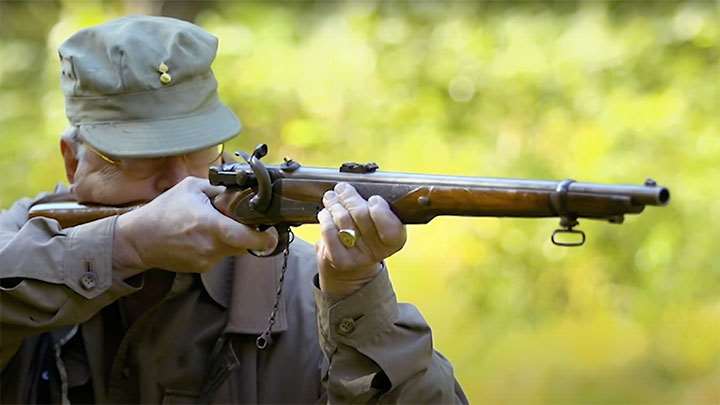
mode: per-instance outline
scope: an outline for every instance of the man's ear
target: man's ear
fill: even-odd
[[[65,137],[61,137],[60,142],[60,149],[63,156],[67,180],[71,185],[74,181],[75,174],[79,163],[77,152],[77,147],[73,143],[73,142]]]

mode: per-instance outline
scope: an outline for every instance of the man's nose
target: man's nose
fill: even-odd
[[[157,178],[156,187],[158,191],[163,192],[173,187],[191,174],[182,156],[178,156],[176,157],[169,157],[165,159],[165,163],[162,168],[162,171]]]

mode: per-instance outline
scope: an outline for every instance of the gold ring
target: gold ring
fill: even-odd
[[[340,229],[338,232],[338,236],[342,244],[347,248],[351,248],[355,246],[358,238],[355,230],[349,229]]]

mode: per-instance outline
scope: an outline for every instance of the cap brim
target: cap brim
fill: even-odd
[[[79,129],[84,140],[96,149],[111,156],[121,158],[147,158],[179,155],[222,143],[232,138],[239,133],[242,127],[240,122],[236,115],[224,105],[217,103],[215,108],[200,114],[184,117],[146,121],[115,122],[90,124],[80,124]]]

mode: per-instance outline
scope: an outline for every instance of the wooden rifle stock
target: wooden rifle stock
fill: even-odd
[[[78,203],[73,201],[56,201],[36,204],[31,207],[29,213],[29,218],[42,217],[54,219],[58,221],[62,228],[70,227],[90,222],[115,215],[120,215],[139,207],[139,205],[120,207],[116,207]]]
[[[556,181],[471,177],[379,172],[375,164],[344,163],[339,169],[303,167],[290,159],[279,165],[264,165],[261,159],[267,152],[267,146],[260,144],[250,156],[239,151],[246,163],[228,163],[210,169],[209,177],[211,184],[227,186],[227,191],[214,198],[214,206],[226,215],[242,223],[263,228],[275,225],[281,234],[287,236],[290,227],[317,222],[317,214],[323,208],[322,195],[340,182],[350,183],[366,199],[374,194],[383,197],[404,224],[422,224],[442,215],[490,217],[560,217],[560,228],[551,234],[553,243],[564,246],[579,246],[585,242],[584,232],[573,229],[581,218],[599,219],[622,224],[625,214],[638,214],[648,205],[664,206],[670,201],[670,191],[649,179],[642,185],[611,185],[577,182],[572,180]],[[117,208],[70,205],[60,206],[51,204],[33,206],[29,215],[56,218],[64,227],[126,212],[136,207]],[[571,234],[579,239],[572,242],[563,242],[557,238],[562,234]]]

